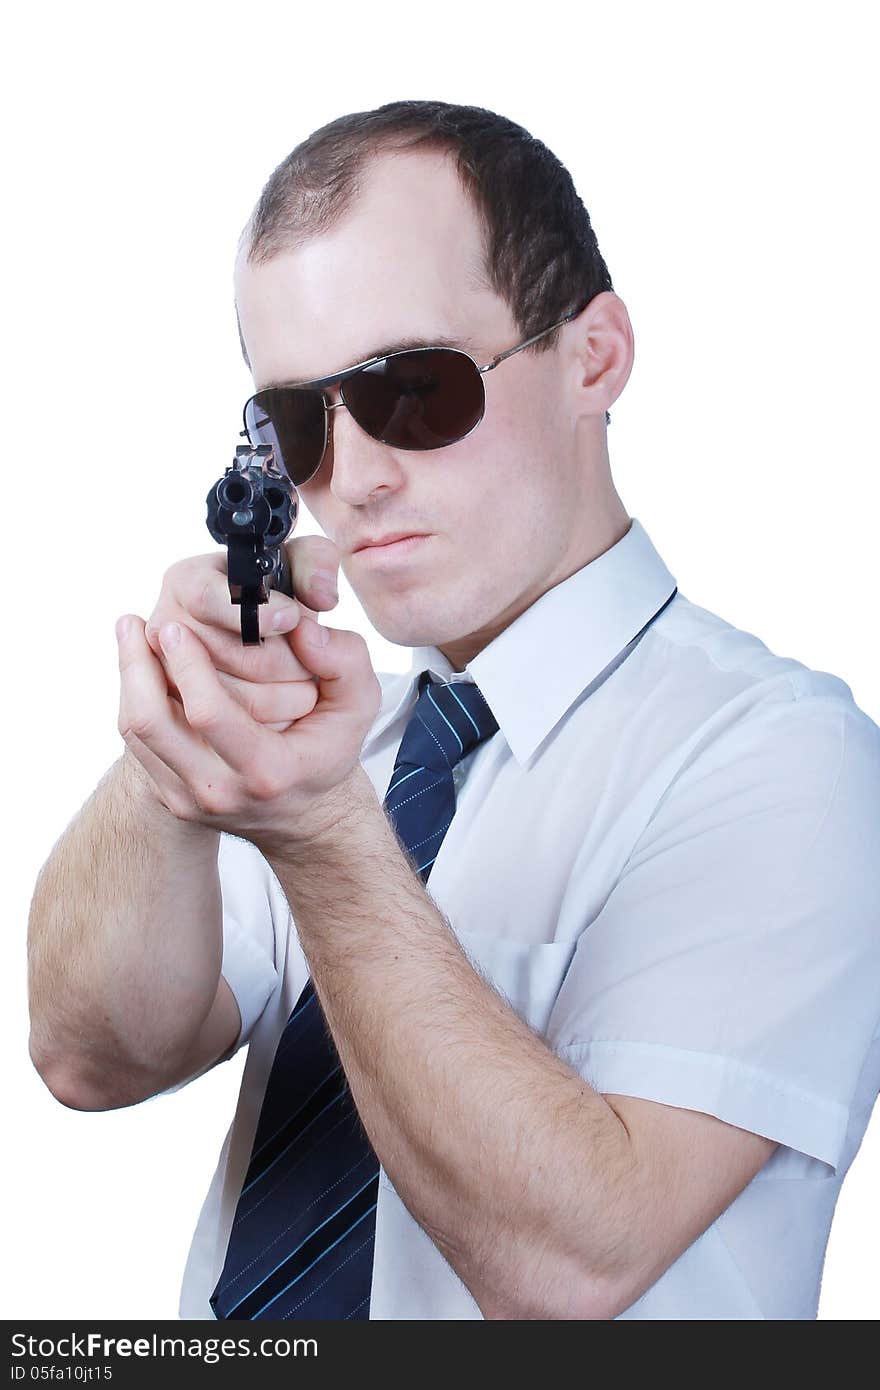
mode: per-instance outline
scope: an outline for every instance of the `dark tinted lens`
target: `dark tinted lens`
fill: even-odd
[[[318,391],[279,387],[259,392],[246,403],[244,421],[250,444],[272,444],[276,463],[297,487],[312,477],[320,464],[326,440],[327,426],[323,395]]]
[[[473,361],[461,352],[445,349],[423,349],[393,354],[341,383],[341,396],[358,424],[375,439],[397,448],[424,450],[446,446],[464,437],[482,418],[485,402],[482,379]]]

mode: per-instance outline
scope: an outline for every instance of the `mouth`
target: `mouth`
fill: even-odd
[[[415,552],[426,542],[432,538],[430,534],[418,533],[413,534],[383,543],[363,546],[352,552],[353,556],[382,561],[405,557]]]

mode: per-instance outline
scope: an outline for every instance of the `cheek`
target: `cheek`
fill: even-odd
[[[497,452],[487,449],[471,459],[467,471],[457,469],[450,480],[447,503],[440,501],[437,508],[438,529],[444,528],[455,560],[454,573],[449,576],[457,587],[464,571],[468,571],[487,596],[503,597],[510,585],[529,573],[532,562],[542,549],[544,525],[541,495],[530,460],[511,457],[510,447],[498,447]]]
[[[475,432],[472,454],[454,470],[463,521],[469,530],[475,529],[484,534],[491,544],[512,529],[520,531],[536,505],[540,503],[540,479],[536,452],[530,446],[529,440],[501,428],[499,422],[494,429],[488,429],[477,445]]]

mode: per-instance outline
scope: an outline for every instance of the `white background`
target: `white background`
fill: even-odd
[[[2,529],[5,638],[4,878],[8,903],[2,969],[6,1080],[4,1315],[8,1318],[173,1318],[190,1237],[234,1108],[244,1054],[174,1096],[109,1113],[77,1113],[55,1102],[28,1061],[25,946],[28,906],[39,866],[123,746],[116,732],[118,677],[114,622],[124,611],[148,616],[169,563],[216,548],[204,525],[206,491],[231,460],[251,379],[240,358],[231,291],[236,240],[271,170],[312,130],[341,114],[408,97],[484,105],[522,123],[569,167],[635,331],[636,365],[608,430],[612,470],[626,509],[643,522],[686,596],[760,638],[774,651],[844,678],[862,709],[880,723],[876,598],[878,230],[876,208],[877,58],[870,3],[550,3],[518,9],[505,5],[338,4],[328,7],[250,4],[32,4],[7,21],[2,118],[6,137],[3,325],[6,525]],[[880,1233],[880,1121],[876,1116],[842,1191],[828,1252],[819,1316],[832,1319],[877,1318],[880,1294],[874,1274]],[[365,632],[378,670],[408,668],[410,654],[372,634],[347,584],[330,623]],[[316,529],[306,512],[298,533]]]

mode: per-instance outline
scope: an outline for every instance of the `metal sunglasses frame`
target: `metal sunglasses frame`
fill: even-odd
[[[579,315],[592,302],[588,300],[547,328],[498,355],[485,365],[481,367],[473,357],[462,349],[440,346],[426,346],[377,355],[333,375],[308,381],[282,384],[263,390],[310,390],[323,392],[323,388],[337,383],[341,384],[349,378],[381,362],[388,361],[403,355],[411,356],[421,352],[438,352],[453,353],[467,358],[473,365],[480,376],[493,369],[506,359],[517,353]],[[324,441],[319,460],[315,468],[303,482],[308,482],[318,471],[325,456],[329,437],[328,415],[331,410],[348,407],[344,400],[332,404],[323,395],[325,432]],[[245,437],[252,444],[246,422],[247,407],[264,391],[255,393],[246,401],[243,412],[245,427],[240,433],[240,437]],[[484,408],[475,424],[464,434],[448,443],[456,443],[467,437],[480,423],[485,412],[485,393],[484,389]],[[449,445],[435,446],[441,448]]]

